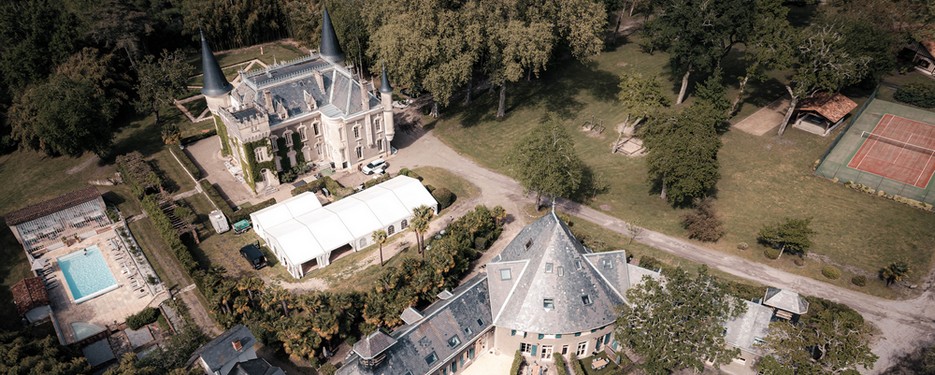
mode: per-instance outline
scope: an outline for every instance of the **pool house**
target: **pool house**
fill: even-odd
[[[106,206],[100,194],[95,187],[91,186],[83,189],[67,193],[47,201],[32,205],[10,213],[6,215],[5,220],[18,242],[20,242],[29,255],[34,258],[53,250],[65,247],[98,234],[98,230],[111,224],[106,214]]]

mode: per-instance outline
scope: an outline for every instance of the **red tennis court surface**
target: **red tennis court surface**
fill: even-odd
[[[925,188],[935,172],[935,126],[886,113],[878,123],[870,134],[863,134],[866,139],[849,163],[849,167],[874,174],[921,188]]]

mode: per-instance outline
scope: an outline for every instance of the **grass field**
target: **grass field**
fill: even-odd
[[[836,283],[848,287],[851,274],[863,274],[874,281],[877,270],[889,262],[904,259],[914,266],[913,280],[919,280],[930,267],[935,238],[935,216],[897,203],[873,197],[813,176],[812,168],[834,137],[819,137],[792,129],[782,139],[771,135],[759,137],[737,131],[729,132],[722,138],[724,145],[719,155],[722,177],[718,186],[716,206],[726,224],[727,234],[719,243],[707,245],[723,251],[767,262],[754,238],[761,227],[785,217],[811,217],[817,233],[813,250],[820,260],[837,265],[847,271]],[[459,152],[495,170],[509,173],[502,160],[514,144],[541,122],[545,113],[553,112],[568,126],[579,154],[608,189],[590,202],[591,206],[626,220],[669,234],[685,235],[679,220],[686,211],[672,208],[650,193],[644,160],[609,154],[610,143],[616,138],[612,127],[624,118],[614,99],[617,94],[617,75],[624,69],[639,68],[645,74],[659,73],[671,83],[673,98],[677,87],[665,68],[667,60],[664,54],[646,55],[632,42],[598,57],[590,64],[571,62],[550,68],[539,81],[514,85],[508,93],[508,115],[500,121],[493,119],[496,108],[496,95],[484,94],[475,101],[470,109],[449,108],[445,118],[434,123],[436,134]],[[794,266],[789,256],[769,264],[820,279],[819,263],[811,259],[805,267]],[[598,136],[580,131],[580,124],[592,117],[604,120],[608,130]],[[750,103],[767,103],[782,94],[770,88],[751,91]],[[866,291],[893,297],[892,291],[868,287]],[[736,250],[739,242],[750,243],[751,250]],[[757,107],[748,103],[743,110],[750,113]]]
[[[480,191],[478,187],[461,177],[444,169],[435,167],[419,167],[412,170],[423,178],[423,184],[427,185],[431,185],[437,188],[445,187],[455,194],[456,198],[456,202],[469,200],[479,195]]]

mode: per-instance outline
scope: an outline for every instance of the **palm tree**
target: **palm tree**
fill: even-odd
[[[901,281],[909,274],[911,270],[909,266],[906,262],[902,261],[897,261],[885,267],[880,270],[880,278],[884,280],[888,286],[894,283]]]
[[[499,206],[495,206],[492,210],[492,214],[495,220],[497,226],[499,226],[503,224],[503,220],[505,219],[507,215],[505,209],[501,206],[497,205]]]
[[[429,222],[434,215],[434,210],[430,207],[426,205],[417,206],[413,211],[413,217],[411,221],[410,226],[416,234],[419,251],[423,258],[425,257],[424,250],[424,240],[423,236],[429,227]]]
[[[379,246],[379,250],[381,267],[384,266],[384,260],[382,250],[383,246],[387,241],[387,234],[385,230],[380,229],[373,232],[372,235],[372,240]]]

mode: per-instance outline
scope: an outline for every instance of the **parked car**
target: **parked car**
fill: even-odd
[[[377,174],[381,174],[389,166],[384,159],[380,158],[370,162],[362,167],[361,170],[364,174],[369,175],[376,173]]]
[[[240,249],[240,253],[243,258],[247,260],[252,267],[257,270],[261,269],[267,265],[267,260],[259,248],[256,244],[249,244]]]

